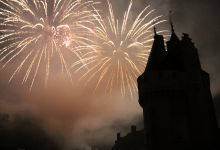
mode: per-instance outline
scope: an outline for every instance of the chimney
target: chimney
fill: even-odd
[[[131,127],[131,133],[135,133],[136,131],[136,127],[137,126],[133,125]]]
[[[120,132],[118,132],[117,135],[117,140],[120,140],[121,136]]]

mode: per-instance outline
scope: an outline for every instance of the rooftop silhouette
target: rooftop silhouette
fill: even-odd
[[[201,68],[198,51],[188,34],[184,33],[181,39],[179,39],[174,30],[172,21],[170,18],[171,30],[171,36],[165,47],[163,35],[159,35],[155,32],[154,40],[151,52],[147,64],[146,68],[143,74],[138,77],[139,102],[143,109],[144,115],[144,121],[146,145],[148,150],[162,150],[166,149],[173,150],[183,150],[198,149],[207,150],[216,149],[218,127],[211,93],[210,90],[210,85],[209,74]]]

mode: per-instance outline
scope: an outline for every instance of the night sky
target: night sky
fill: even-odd
[[[0,112],[9,114],[12,116],[19,116],[33,122],[54,141],[65,148],[88,148],[92,145],[104,145],[111,146],[114,142],[117,132],[120,131],[124,134],[128,132],[132,124],[137,124],[139,129],[143,128],[142,115],[142,110],[138,103],[138,97],[136,94],[132,99],[128,96],[121,96],[120,89],[115,88],[110,95],[105,95],[101,90],[94,94],[91,90],[92,83],[88,85],[88,89],[80,85],[70,84],[68,80],[61,75],[53,78],[47,87],[39,85],[30,92],[25,85],[21,86],[17,81],[8,84],[8,77],[10,73],[10,69],[1,71],[0,78]],[[150,4],[152,8],[155,8],[158,15],[162,14],[165,19],[169,19],[169,11],[173,11],[172,18],[174,25],[175,31],[180,38],[183,33],[188,33],[198,49],[202,68],[210,74],[211,84],[211,89],[216,108],[217,116],[220,124],[220,37],[220,8],[220,1],[216,0],[151,0],[133,0],[135,4],[131,12],[135,14],[146,6]],[[129,0],[111,0],[119,17],[126,8],[129,6]],[[169,30],[169,21],[158,27],[158,31],[162,27]],[[74,76],[72,80],[77,80],[78,76]],[[13,121],[13,125],[20,121]]]

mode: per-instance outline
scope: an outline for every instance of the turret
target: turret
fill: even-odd
[[[146,70],[149,70],[162,69],[162,65],[165,58],[166,54],[164,43],[164,39],[162,35],[158,35],[156,32],[156,28],[154,26],[154,32],[155,32],[153,45],[151,51],[150,56],[149,56],[147,65]]]
[[[169,69],[178,70],[182,69],[181,58],[181,56],[180,41],[174,30],[173,21],[172,23],[171,14],[170,17],[170,21],[171,31],[171,35],[170,39],[167,43],[167,54],[166,65],[166,69]]]
[[[197,48],[195,48],[194,43],[193,44],[191,39],[190,39],[188,34],[183,33],[182,40],[181,39],[181,44],[183,48],[182,49],[182,59],[184,68],[186,71],[190,71],[194,72],[197,71],[195,72],[201,71],[201,67],[199,57]]]

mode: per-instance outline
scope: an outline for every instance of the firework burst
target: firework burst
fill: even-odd
[[[143,71],[146,65],[147,60],[152,43],[154,34],[152,30],[154,26],[161,23],[166,20],[160,20],[162,16],[158,16],[154,17],[154,10],[150,10],[150,5],[145,8],[133,19],[133,15],[131,11],[132,7],[132,2],[131,0],[127,10],[124,14],[123,19],[119,20],[115,16],[112,5],[108,0],[108,15],[103,15],[96,11],[96,17],[97,27],[93,30],[96,34],[96,38],[97,43],[95,51],[91,51],[90,53],[87,53],[82,57],[85,64],[89,69],[85,71],[87,72],[81,77],[81,80],[86,80],[86,84],[95,80],[96,86],[95,91],[99,88],[105,88],[106,93],[112,92],[114,88],[120,88],[121,93],[124,97],[128,93],[132,97],[137,90],[136,83],[136,79]],[[80,62],[76,62],[72,66],[74,69]],[[81,67],[76,70],[77,72],[85,68]],[[160,32],[167,32],[161,30]]]
[[[0,11],[0,60],[3,64],[2,68],[6,68],[11,63],[17,65],[16,69],[13,72],[9,80],[10,81],[22,70],[24,70],[22,80],[23,84],[27,82],[30,83],[30,89],[32,88],[38,75],[44,73],[45,81],[46,84],[50,74],[53,58],[58,57],[60,64],[60,68],[69,78],[71,81],[71,76],[68,65],[68,61],[66,59],[67,51],[72,51],[80,61],[82,53],[81,48],[88,46],[90,42],[89,35],[91,32],[90,26],[94,20],[92,10],[86,8],[91,7],[95,4],[93,1],[65,0],[1,0],[0,3],[1,6]]]

